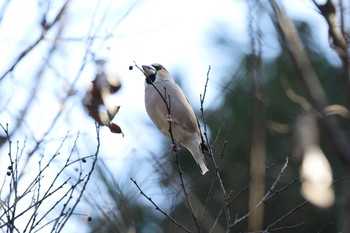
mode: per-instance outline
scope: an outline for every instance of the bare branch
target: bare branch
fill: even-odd
[[[282,167],[279,173],[274,182],[271,186],[270,188],[263,197],[256,205],[254,208],[250,209],[248,213],[241,217],[237,219],[230,225],[228,226],[230,230],[231,229],[236,225],[249,217],[252,212],[254,211],[262,204],[266,201],[275,188],[280,179],[281,178],[284,171],[288,165],[289,160],[287,156],[286,158],[286,161]]]
[[[325,19],[328,25],[329,29],[329,35],[331,39],[330,43],[333,43],[334,48],[337,53],[344,63],[348,63],[347,48],[347,42],[342,30],[337,26],[336,19],[336,9],[335,5],[332,0],[328,0],[322,5],[318,4],[315,0],[312,0],[316,7],[317,7],[321,14]]]
[[[270,228],[271,228],[277,224],[281,222],[286,218],[296,211],[297,210],[301,208],[309,203],[308,201],[305,201],[293,208],[289,211],[274,222],[272,224],[268,225],[264,231],[265,233],[269,232]],[[296,225],[298,226],[301,224]]]
[[[37,40],[35,41],[23,51],[20,54],[15,60],[15,61],[5,73],[0,77],[0,81],[1,81],[11,72],[15,69],[15,68],[25,56],[29,54],[40,42],[44,40],[46,35],[51,28],[57,23],[60,21],[64,14],[69,1],[70,0],[66,0],[66,1],[63,5],[53,21],[50,23],[49,24],[45,22],[45,24],[41,26],[43,26],[43,30],[41,34]]]
[[[272,7],[278,20],[278,26],[282,35],[288,44],[290,52],[298,70],[302,79],[303,80],[308,91],[317,110],[322,116],[322,120],[332,140],[335,147],[347,164],[350,164],[350,157],[348,153],[350,150],[350,144],[348,138],[342,130],[338,126],[337,120],[324,114],[325,107],[329,105],[327,97],[321,85],[308,57],[304,47],[299,37],[295,26],[287,17],[285,13],[274,0],[269,0],[270,4]]]
[[[192,232],[178,222],[164,211],[151,199],[153,198],[151,198],[145,194],[141,188],[133,178],[130,178],[132,182],[133,182],[140,192],[141,196],[142,195],[152,203],[152,205],[166,217],[179,227],[187,232]]]
[[[205,209],[207,205],[208,205],[212,191],[213,186],[215,182],[218,182],[223,198],[223,208],[225,213],[227,226],[231,224],[231,219],[230,212],[228,206],[228,197],[222,180],[220,174],[219,170],[219,166],[223,158],[227,143],[225,142],[221,155],[218,165],[216,162],[213,154],[212,147],[208,137],[207,130],[207,125],[205,116],[204,111],[204,102],[207,90],[207,86],[209,81],[211,66],[209,66],[207,73],[206,82],[204,87],[204,91],[202,95],[200,95],[200,100],[201,106],[200,108],[204,125],[204,130],[203,134],[206,142],[208,146],[208,152],[215,169],[215,175],[212,181],[208,194],[205,206]],[[201,221],[203,221],[205,215],[204,212],[201,218]]]

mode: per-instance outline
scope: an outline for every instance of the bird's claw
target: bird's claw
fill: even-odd
[[[168,122],[173,122],[174,124],[175,121],[169,113],[168,115],[167,113],[166,118]]]
[[[170,152],[173,153],[178,153],[176,152],[180,151],[181,148],[176,144],[171,144],[170,148]]]

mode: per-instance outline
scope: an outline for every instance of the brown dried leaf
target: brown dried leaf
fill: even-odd
[[[120,127],[117,125],[113,123],[110,123],[112,124],[108,124],[110,125],[108,126],[110,130],[112,133],[116,133],[120,134],[120,133],[124,134],[123,133]]]

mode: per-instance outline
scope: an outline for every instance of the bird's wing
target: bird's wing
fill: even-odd
[[[193,109],[184,94],[180,87],[176,84],[174,83],[171,85],[175,85],[171,88],[168,88],[168,94],[170,97],[170,114],[174,121],[176,123],[180,125],[187,131],[193,133],[198,131],[198,125],[196,116]]]
[[[200,129],[200,125],[198,120],[191,106],[190,110],[192,111],[183,111],[183,115],[182,113],[181,115],[177,114],[178,111],[171,113],[171,117],[173,118],[174,122],[175,123],[179,125],[188,132],[197,134],[202,153],[204,153],[204,151],[208,151],[208,146],[204,143],[204,139]],[[188,109],[186,106],[177,106],[174,108],[178,108]],[[187,101],[185,105],[191,105]],[[188,116],[188,119],[184,119],[187,118]]]

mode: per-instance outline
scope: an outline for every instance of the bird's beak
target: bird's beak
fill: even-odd
[[[142,64],[142,68],[146,76],[148,77],[155,74],[156,73],[156,69],[151,66],[143,65]]]

